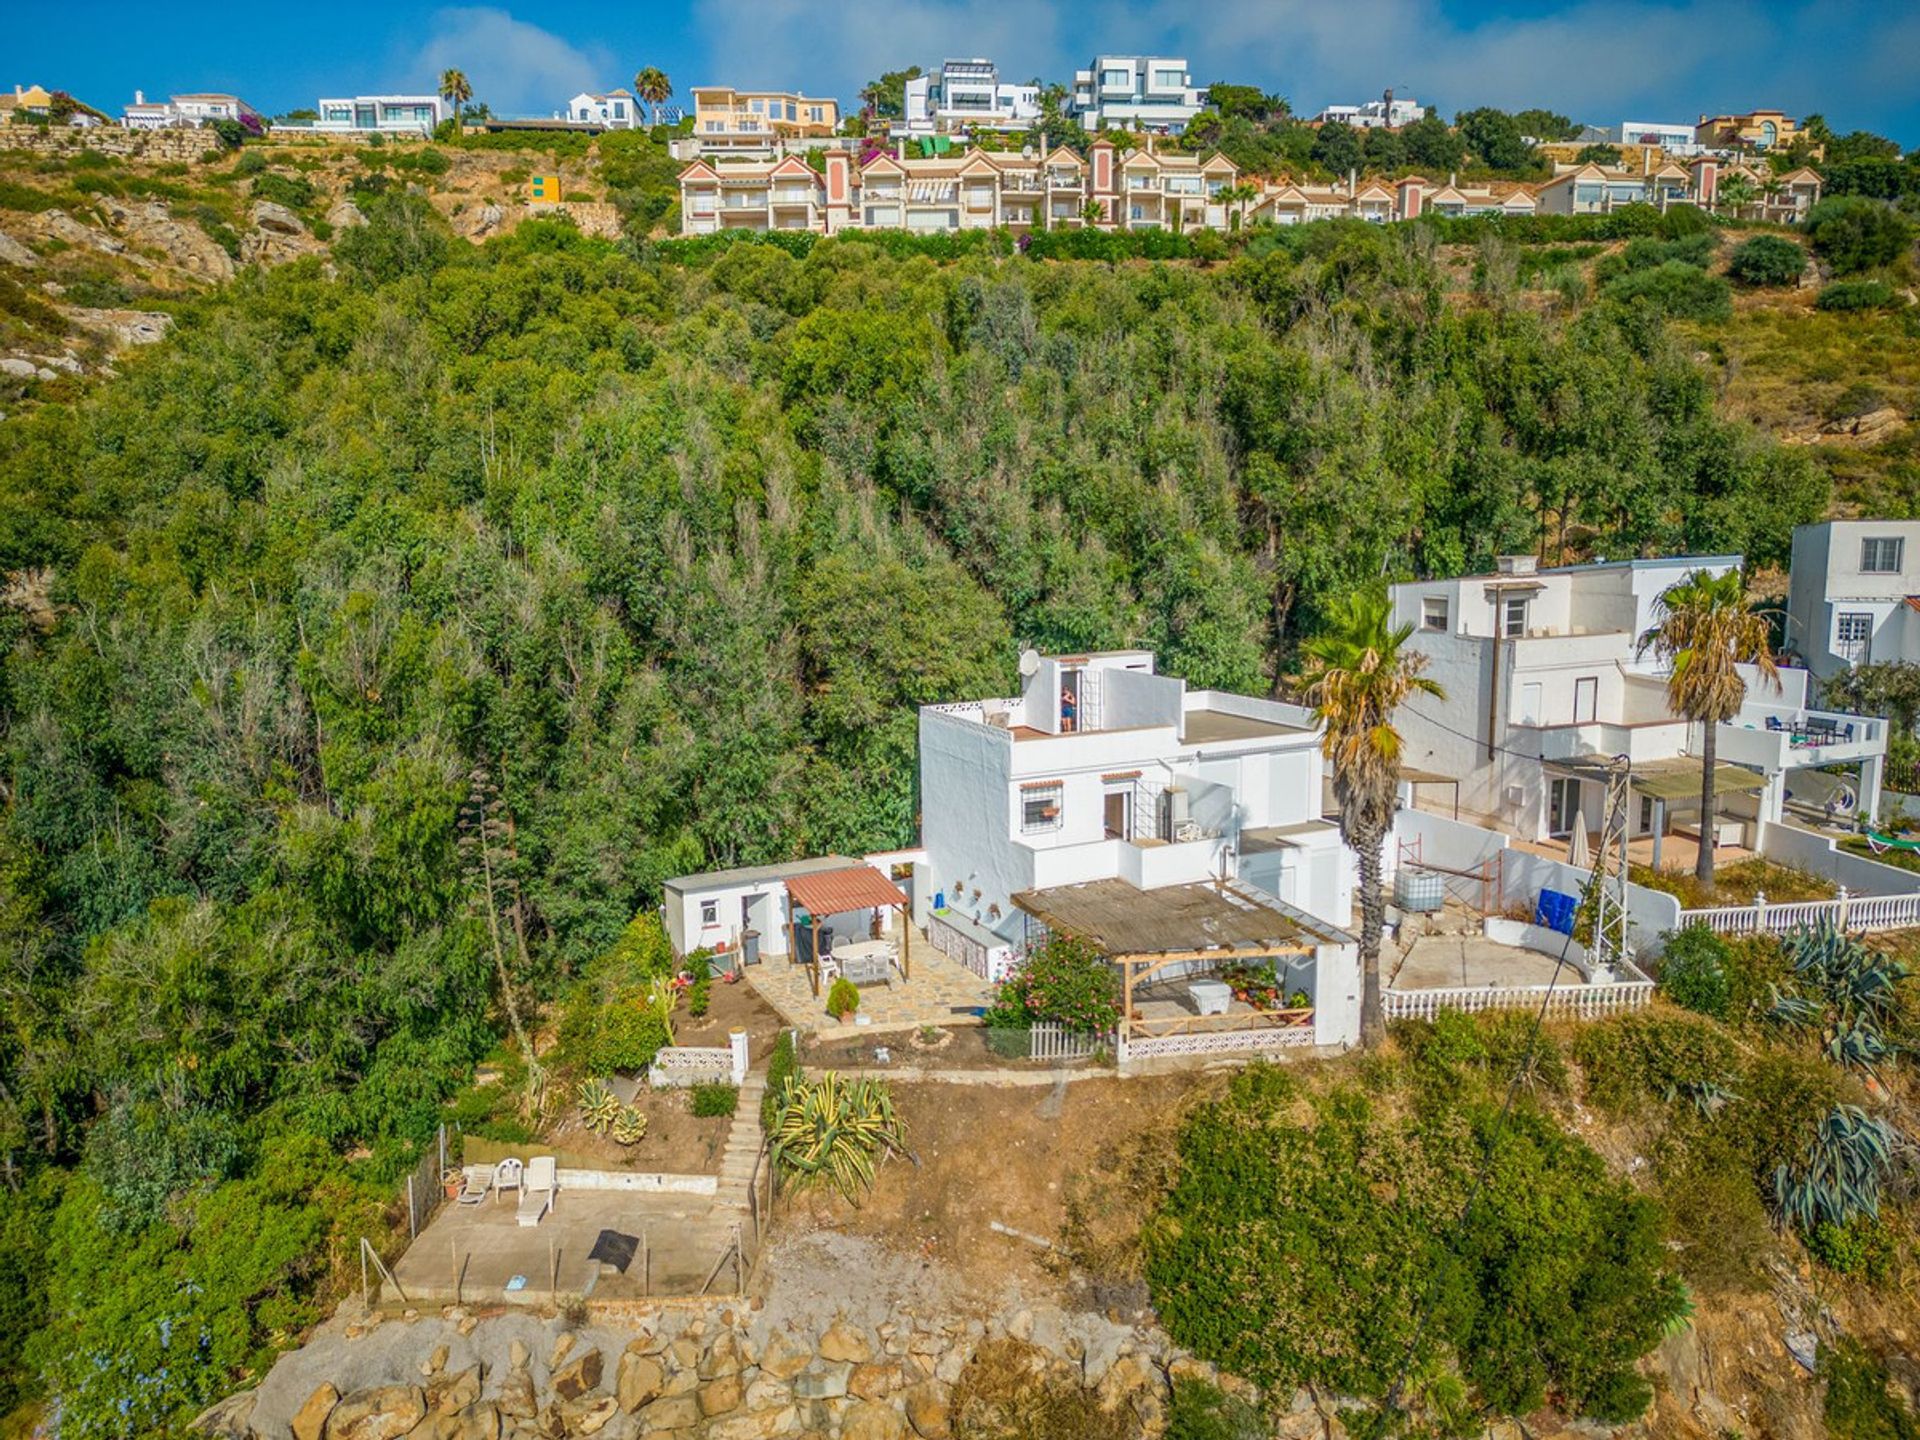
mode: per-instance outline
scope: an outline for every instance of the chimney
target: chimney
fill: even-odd
[[[1357,194],[1357,169],[1350,168],[1348,179],[1348,195],[1351,197]]]
[[[134,102],[137,105],[144,105],[144,94],[142,90],[136,88]]]
[[[1458,172],[1455,170],[1450,172],[1448,186],[1457,188],[1458,182]]]
[[[1536,574],[1538,565],[1537,556],[1532,554],[1511,554],[1496,556],[1496,572],[1501,575],[1522,576]]]

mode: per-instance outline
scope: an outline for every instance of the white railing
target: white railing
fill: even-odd
[[[1816,925],[1825,918],[1841,929],[1856,931],[1882,931],[1920,927],[1920,894],[1852,898],[1842,886],[1835,900],[1777,904],[1768,902],[1762,891],[1750,905],[1684,909],[1679,914],[1679,926],[1704,925],[1716,933],[1730,935],[1783,934],[1800,927]]]
[[[1037,1022],[1029,1030],[1031,1058],[1038,1060],[1067,1060],[1091,1058],[1098,1050],[1112,1048],[1112,1036],[1075,1031],[1057,1022]]]
[[[1311,1047],[1316,1043],[1314,1026],[1304,1026],[1242,1030],[1189,1032],[1159,1036],[1122,1038],[1117,1055],[1121,1064],[1157,1058],[1238,1053],[1264,1053],[1292,1047]]]
[[[1645,1007],[1655,986],[1651,980],[1644,979],[1597,985],[1581,983],[1561,985],[1463,987],[1409,991],[1387,990],[1382,997],[1385,1018],[1434,1020],[1442,1009],[1450,1009],[1469,1013],[1507,1009],[1539,1009],[1544,999],[1549,1018],[1589,1019]]]

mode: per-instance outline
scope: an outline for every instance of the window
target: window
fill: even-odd
[[[1133,81],[1133,75],[1130,69],[1109,69],[1102,72],[1101,83],[1104,88],[1127,88],[1131,86]]]
[[[703,927],[710,927],[718,925],[718,901],[709,899],[700,902],[700,922]]]
[[[1857,663],[1866,659],[1869,651],[1872,629],[1872,617],[1870,613],[1844,612],[1838,615],[1836,623],[1836,653],[1846,660]]]
[[[1061,787],[1058,783],[1030,788],[1024,788],[1021,793],[1021,833],[1036,833],[1058,830],[1061,824]]]
[[[1184,88],[1185,73],[1178,69],[1157,69],[1154,73],[1153,85],[1159,89],[1177,89]]]
[[[809,108],[809,118],[812,123],[824,123],[824,116],[823,107],[815,105]]]
[[[1422,630],[1446,633],[1449,628],[1449,604],[1446,596],[1430,596],[1422,598]]]
[[[1509,595],[1502,602],[1502,621],[1501,634],[1505,636],[1520,636],[1526,634],[1528,626],[1529,598],[1522,595]]]
[[[764,113],[764,104],[763,100],[755,98],[749,102],[749,109],[751,113],[758,115]]]
[[[1899,537],[1870,537],[1863,539],[1860,566],[1861,572],[1867,574],[1896,574],[1900,571],[1902,562],[1903,540]]]
[[[797,119],[798,108],[797,102],[786,102],[785,109],[785,118],[790,121]]]
[[[1549,781],[1549,834],[1554,837],[1563,837],[1571,834],[1581,803],[1581,782],[1574,778],[1560,777]]]

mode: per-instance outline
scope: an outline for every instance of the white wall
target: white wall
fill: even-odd
[[[1839,850],[1831,839],[1785,823],[1765,822],[1760,827],[1760,851],[1767,859],[1820,875],[1846,887],[1851,895],[1891,895],[1920,893],[1920,874]]]
[[[1017,937],[1024,929],[1009,900],[1013,892],[1033,886],[1031,852],[1009,841],[1018,816],[1010,811],[1009,770],[1015,743],[1008,731],[922,709],[920,720],[920,759],[922,782],[922,847],[928,852],[930,890],[944,893],[948,907],[1005,937]],[[998,904],[1001,914],[989,920],[988,909]]]

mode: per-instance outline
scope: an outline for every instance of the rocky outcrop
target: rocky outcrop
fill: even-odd
[[[166,313],[73,306],[61,306],[62,312],[74,326],[102,336],[115,348],[127,348],[157,343],[166,337],[174,322],[174,317]]]
[[[364,215],[351,200],[341,199],[333,204],[328,210],[325,218],[335,232],[363,226],[367,223]]]
[[[105,231],[82,223],[60,208],[53,208],[36,217],[34,222],[39,232],[48,238],[62,241],[69,245],[84,246],[112,255],[123,255],[127,249],[124,243]]]
[[[275,202],[256,200],[251,211],[252,227],[241,238],[241,258],[243,262],[276,265],[321,252],[323,248],[293,211]]]
[[[199,226],[175,218],[167,205],[162,201],[129,202],[111,199],[103,201],[103,211],[127,244],[134,249],[157,252],[164,263],[202,280],[218,282],[232,278],[235,269],[232,257]]]
[[[0,262],[24,269],[35,268],[39,263],[38,258],[31,249],[18,240],[4,232],[0,232]]]

